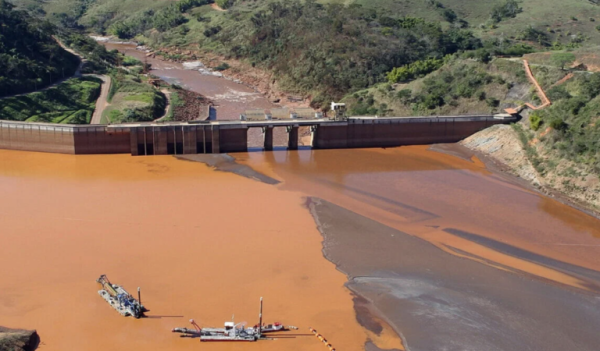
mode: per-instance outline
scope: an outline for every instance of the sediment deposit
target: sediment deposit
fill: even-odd
[[[405,348],[411,350],[466,349],[489,350],[528,349],[562,350],[566,349],[593,350],[600,341],[595,331],[600,323],[596,298],[600,292],[599,221],[591,216],[519,185],[518,181],[505,175],[491,173],[478,159],[458,158],[418,146],[385,150],[324,150],[315,152],[250,154],[236,156],[237,161],[281,181],[280,189],[313,195],[307,203],[324,237],[323,250],[325,256],[348,275],[348,287],[356,294],[355,305],[359,321],[370,333],[371,349],[391,349],[387,331],[391,330],[401,337]]]

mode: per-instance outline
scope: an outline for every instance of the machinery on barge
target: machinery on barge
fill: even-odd
[[[213,342],[222,341],[229,342],[244,341],[248,342],[257,341],[263,339],[269,339],[268,334],[278,332],[293,330],[297,330],[298,328],[291,326],[286,327],[280,323],[275,323],[263,326],[262,319],[263,300],[261,296],[260,302],[259,323],[253,327],[246,328],[245,323],[234,324],[233,317],[231,322],[225,322],[223,328],[201,328],[193,319],[189,321],[195,329],[181,328],[174,328],[171,332],[182,333],[181,337],[199,338],[201,342]]]
[[[138,301],[121,286],[111,283],[108,279],[106,275],[101,275],[96,281],[100,284],[101,288],[98,292],[101,297],[108,302],[111,307],[112,307],[123,316],[132,316],[136,319],[142,317],[147,310],[141,303],[141,294],[139,286],[138,289]]]

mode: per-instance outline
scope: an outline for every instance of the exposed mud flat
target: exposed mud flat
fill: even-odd
[[[354,299],[358,322],[368,331],[370,340],[365,347],[370,350],[399,349],[403,345],[397,337],[383,344],[380,336],[391,330],[402,338],[406,350],[504,350],[508,349],[595,350],[600,340],[595,331],[600,325],[599,303],[600,265],[598,254],[600,250],[600,221],[577,210],[511,182],[509,178],[489,172],[483,163],[459,148],[461,159],[417,146],[385,150],[334,150],[238,154],[236,159],[262,173],[282,180],[281,188],[319,197],[308,202],[324,239],[324,255],[349,276],[348,287],[357,295]]]
[[[596,350],[600,340],[597,328],[600,324],[600,301],[596,295],[567,289],[529,277],[497,269],[452,255],[440,250],[428,242],[386,226],[323,200],[312,199],[310,207],[324,237],[324,255],[349,276],[348,288],[373,303],[405,338],[410,350],[524,350],[528,349],[559,350]],[[600,272],[593,271],[596,283]]]
[[[249,166],[236,163],[234,158],[232,156],[225,154],[198,154],[196,155],[185,155],[175,156],[179,159],[203,163],[220,171],[233,173],[244,177],[262,182],[268,184],[275,185],[280,183],[280,181],[255,171]]]
[[[191,156],[184,161],[173,157],[73,156],[0,151],[0,242],[0,311],[4,324],[35,326],[44,336],[44,350],[97,350],[103,349],[190,350],[198,348],[196,340],[181,339],[168,331],[194,317],[202,325],[218,326],[234,312],[237,320],[255,324],[258,296],[266,297],[265,319],[317,329],[339,350],[504,350],[508,349],[595,350],[599,343],[600,221],[491,172],[477,158],[459,158],[418,146],[390,149],[348,150],[310,150]],[[141,285],[143,302],[150,310],[148,319],[136,320],[120,317],[97,295],[94,280],[103,273],[132,292]],[[217,350],[322,350],[324,346],[315,337],[298,337],[254,344],[223,344],[211,346]]]

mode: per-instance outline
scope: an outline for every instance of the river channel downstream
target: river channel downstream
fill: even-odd
[[[138,350],[328,350],[309,330],[315,328],[338,350],[598,350],[600,335],[600,220],[524,187],[515,179],[489,170],[485,164],[460,147],[451,145],[452,154],[439,152],[426,145],[383,149],[273,151],[232,154],[134,157],[127,155],[74,156],[0,150],[0,325],[37,330],[42,340],[41,350],[55,351]],[[258,302],[261,295],[265,300],[264,320],[300,327],[286,337],[254,343],[225,343],[205,344],[170,333],[173,327],[188,327],[192,317],[202,326],[217,327],[232,319],[254,325],[258,320]],[[218,101],[224,116],[234,116],[244,109],[271,104],[259,94],[251,101],[235,101],[220,92],[233,90],[253,94],[251,89],[227,80],[182,70],[176,64],[152,62],[158,75]],[[100,298],[95,280],[103,273],[132,292],[141,287],[143,304],[150,310],[142,320],[121,317]]]

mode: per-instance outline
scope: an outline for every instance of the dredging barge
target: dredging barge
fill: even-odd
[[[101,275],[96,281],[101,285],[101,290],[97,291],[101,297],[108,302],[111,307],[112,307],[123,316],[132,316],[136,319],[142,317],[147,310],[141,303],[141,295],[139,286],[138,288],[138,301],[121,286],[111,283],[108,279],[106,275]]]
[[[189,321],[195,329],[181,328],[174,328],[171,332],[182,333],[181,337],[199,338],[201,342],[250,342],[257,341],[262,339],[266,340],[271,338],[266,334],[292,330],[296,330],[299,328],[292,326],[286,327],[280,323],[276,323],[265,325],[262,324],[262,316],[263,300],[261,296],[260,302],[259,323],[253,327],[246,328],[245,323],[234,324],[233,317],[231,322],[225,322],[223,328],[201,328],[193,319]]]

